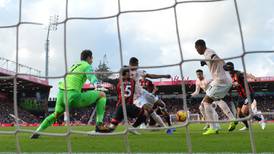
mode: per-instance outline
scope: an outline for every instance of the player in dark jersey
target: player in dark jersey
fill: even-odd
[[[239,99],[237,107],[237,113],[238,117],[242,118],[248,116],[249,114],[249,107],[248,105],[253,103],[255,101],[254,96],[255,93],[252,87],[248,83],[248,87],[250,94],[251,101],[250,103],[247,97],[247,94],[244,83],[244,73],[234,69],[234,65],[232,62],[228,62],[224,65],[224,69],[230,73],[232,80],[233,85],[232,88],[236,90],[238,94],[240,99]],[[263,129],[264,129],[265,125],[261,118],[256,115],[254,115],[253,118],[258,121],[261,121],[260,124]],[[248,124],[246,120],[243,121],[243,123],[246,126],[239,130],[245,130],[249,128]],[[250,79],[256,80],[256,79],[253,75],[249,74],[247,74],[247,78],[252,78]]]
[[[127,113],[127,116],[131,118],[135,118],[139,116],[144,113],[143,112],[142,109],[133,104],[133,98],[135,87],[135,82],[134,80],[130,78],[129,69],[124,68],[122,71],[122,78],[124,85],[123,84],[124,90],[124,96]],[[114,130],[116,127],[123,119],[124,118],[122,104],[122,95],[121,84],[122,84],[121,80],[120,80],[117,85],[117,89],[118,99],[116,106],[116,111],[114,116],[111,120],[111,124],[109,126],[110,129]]]
[[[156,92],[155,89],[154,85],[152,81],[143,77],[143,78],[139,80],[140,83],[142,87],[150,93],[156,94],[154,93]]]

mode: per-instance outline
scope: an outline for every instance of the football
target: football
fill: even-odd
[[[182,110],[179,110],[176,114],[176,120],[182,122],[184,122],[186,120],[187,116],[187,112]]]

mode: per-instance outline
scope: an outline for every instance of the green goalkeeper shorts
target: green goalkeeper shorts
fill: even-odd
[[[100,91],[91,90],[89,91],[84,92],[80,92],[72,90],[67,90],[67,100],[69,108],[79,108],[86,107],[96,102],[100,97]],[[57,98],[55,106],[55,113],[57,113],[59,115],[64,113],[65,111],[65,106],[66,102],[65,91],[60,89],[57,95]]]

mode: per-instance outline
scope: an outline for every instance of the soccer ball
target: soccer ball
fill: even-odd
[[[184,122],[186,120],[187,116],[187,112],[182,110],[179,110],[176,114],[176,120],[180,122]]]

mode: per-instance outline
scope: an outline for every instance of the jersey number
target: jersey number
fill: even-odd
[[[131,85],[126,85],[125,89],[125,93],[124,96],[127,97],[131,96]]]

